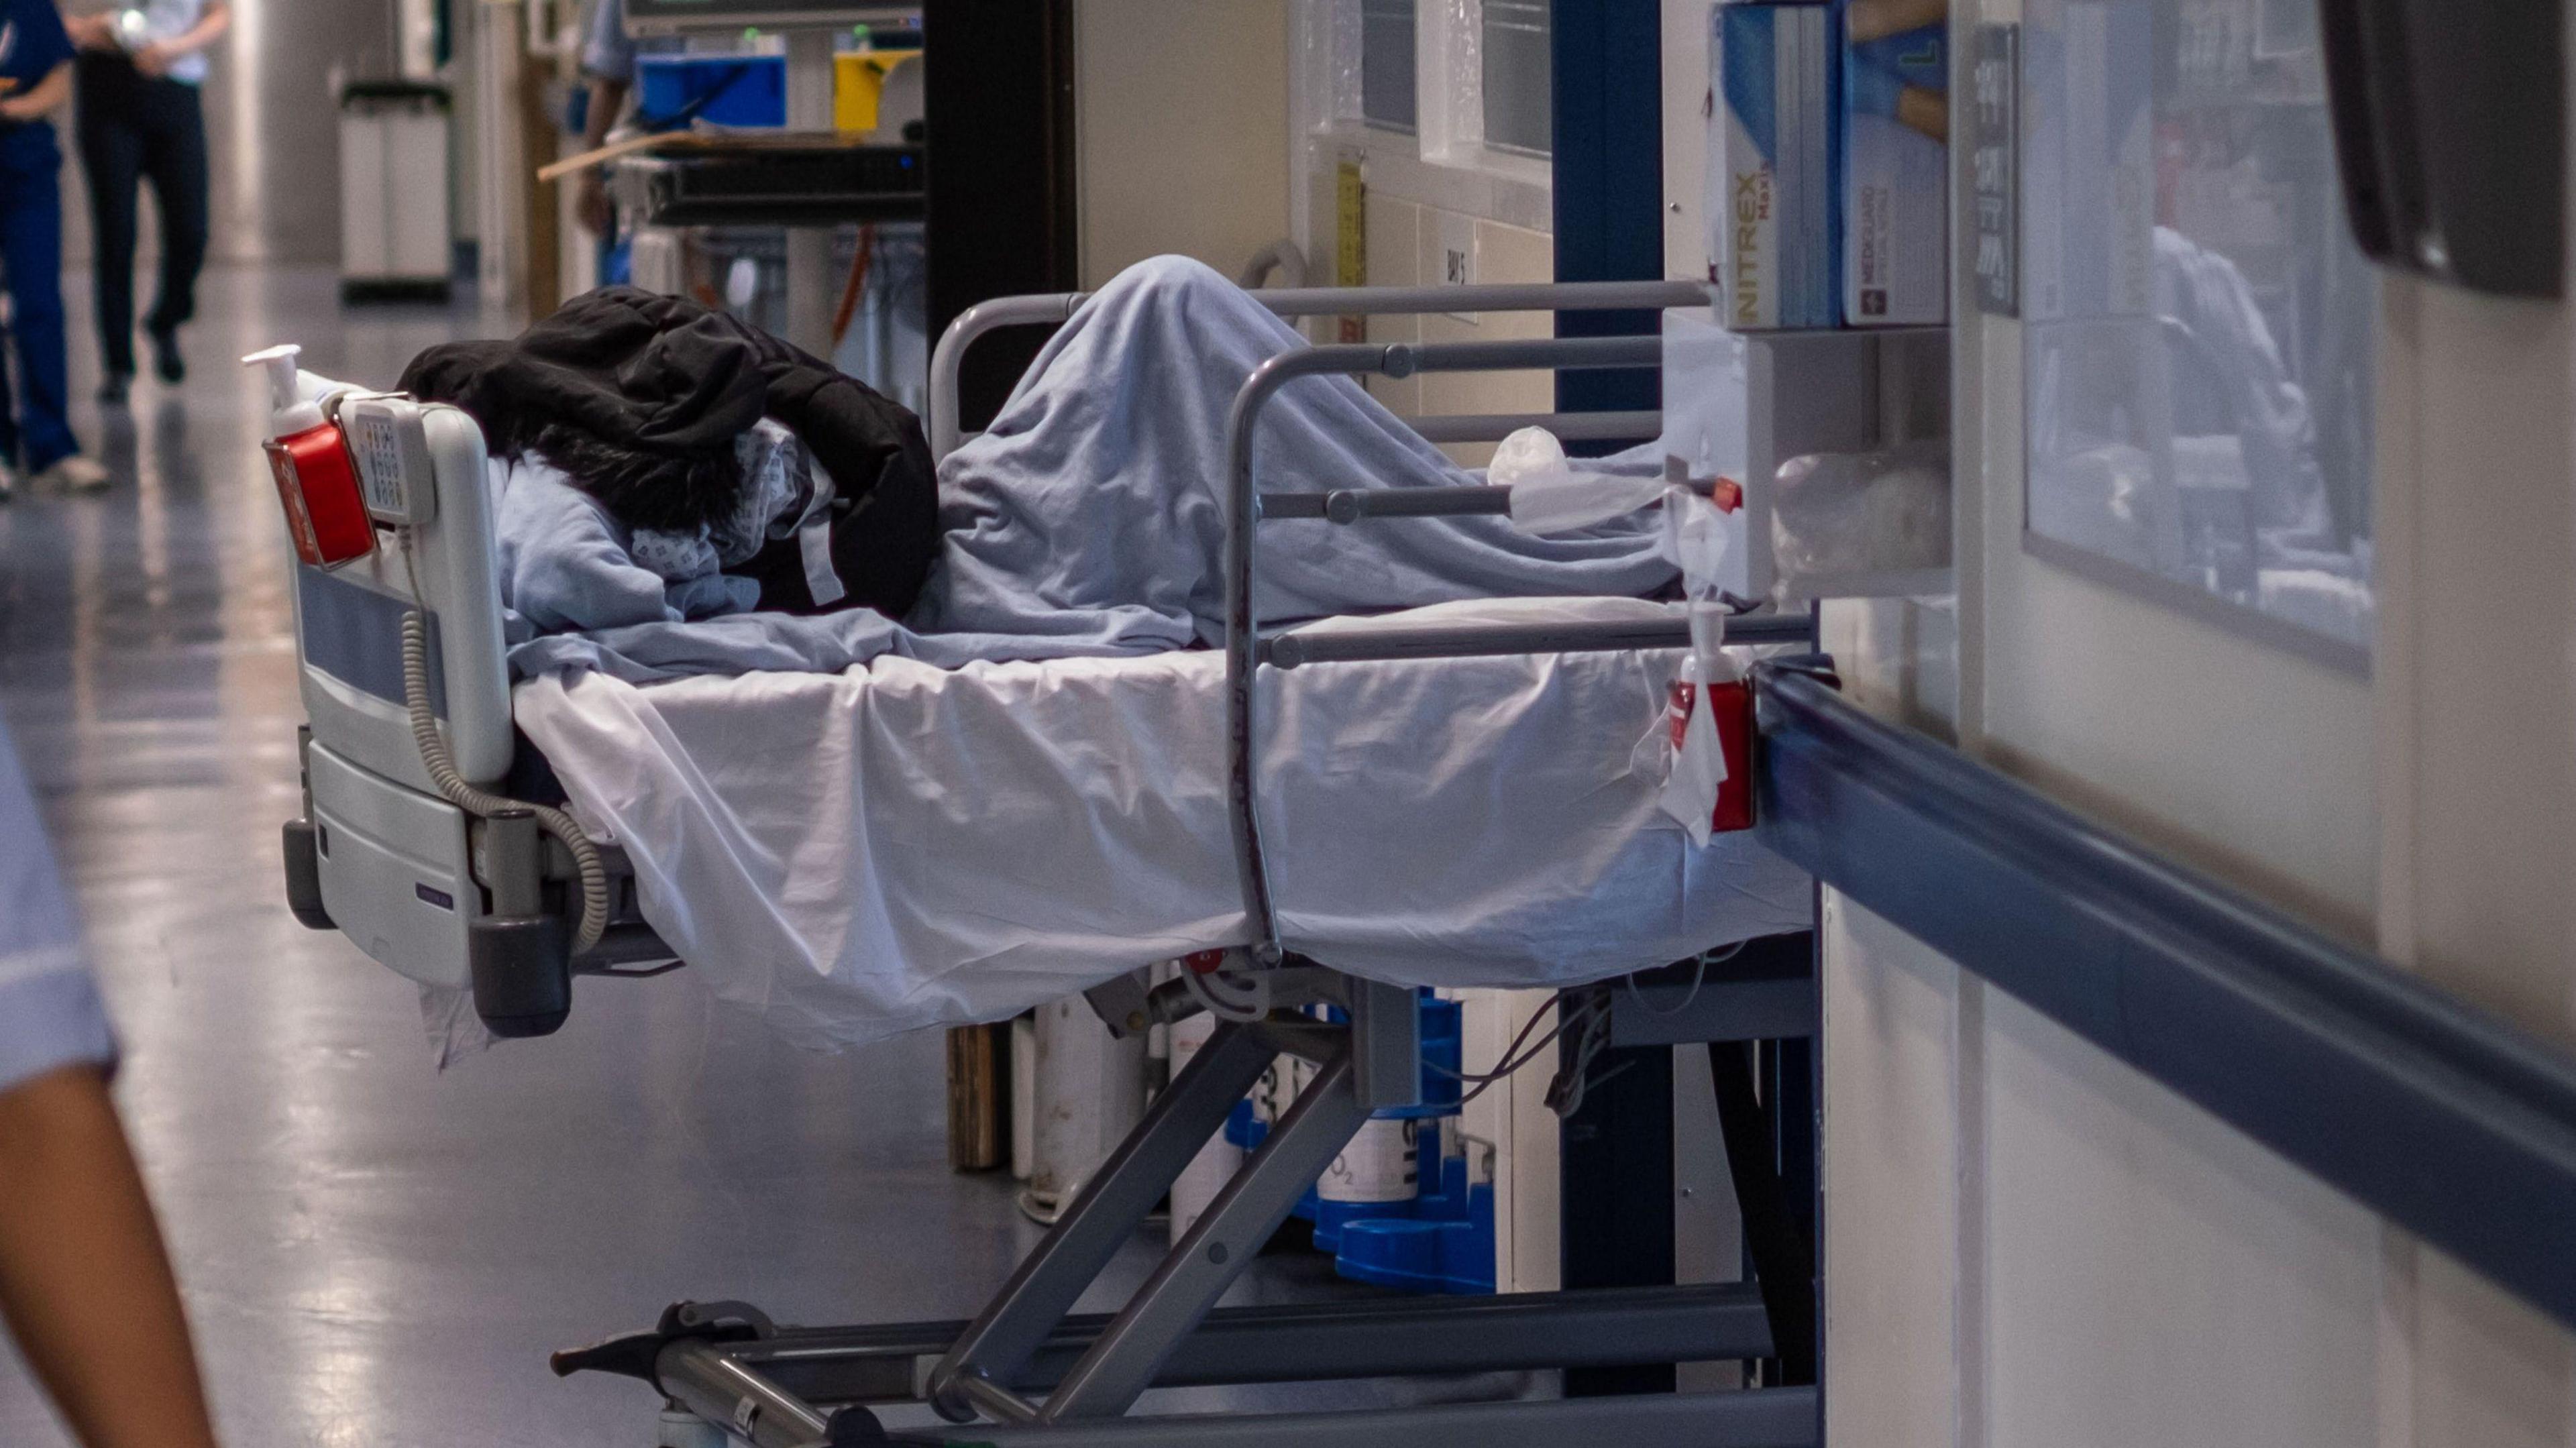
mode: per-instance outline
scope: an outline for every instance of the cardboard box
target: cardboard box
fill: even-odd
[[[1831,327],[1837,313],[1833,164],[1835,53],[1832,9],[1820,4],[1737,3],[1714,6],[1711,17],[1711,105],[1706,202],[1711,284],[1717,289],[1719,321],[1738,330]]]
[[[1842,322],[1853,327],[1932,325],[1947,322],[1949,297],[1948,50],[1946,23],[1885,35],[1870,34],[1868,4],[1856,3],[1844,14],[1848,37],[1842,48],[1841,127]]]

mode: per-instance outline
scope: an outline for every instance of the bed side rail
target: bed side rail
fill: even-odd
[[[1339,287],[1258,289],[1247,294],[1281,317],[1530,311],[1656,310],[1708,304],[1707,286],[1692,281],[1612,281],[1421,287]],[[928,431],[934,459],[942,461],[966,439],[959,423],[959,382],[965,355],[980,338],[1008,326],[1061,325],[1090,297],[1086,291],[997,298],[965,309],[938,340],[931,359]],[[1612,440],[1651,437],[1660,432],[1660,414],[1634,411],[1602,413],[1483,414],[1419,419],[1413,425],[1433,442],[1492,441],[1524,426],[1544,426],[1570,440]]]
[[[1508,340],[1441,344],[1330,345],[1297,349],[1272,357],[1253,370],[1236,396],[1228,419],[1225,556],[1228,783],[1230,826],[1256,961],[1273,966],[1284,958],[1268,881],[1254,765],[1262,664],[1286,668],[1331,661],[1593,651],[1687,645],[1687,625],[1493,624],[1382,630],[1360,635],[1265,639],[1255,608],[1258,524],[1269,516],[1356,522],[1364,518],[1432,518],[1491,514],[1502,490],[1485,487],[1407,489],[1406,506],[1334,508],[1335,495],[1257,494],[1253,455],[1258,417],[1273,397],[1299,378],[1542,369],[1558,371],[1649,368],[1661,362],[1659,335]],[[1729,630],[1745,642],[1806,642],[1814,637],[1809,615],[1750,617]]]
[[[1762,763],[1756,828],[1763,842],[1890,923],[2570,1327],[2576,1318],[2576,1057],[2079,815],[1953,748],[1869,716],[1819,680],[1784,669],[1761,674]]]
[[[316,742],[376,774],[434,794],[410,733],[402,678],[400,632],[403,615],[422,605],[430,621],[433,710],[443,723],[459,772],[475,783],[497,782],[510,769],[513,741],[493,528],[485,480],[485,442],[472,418],[450,406],[397,403],[420,419],[436,515],[416,529],[411,560],[383,533],[375,554],[328,573],[295,561],[293,596],[301,691]],[[298,384],[316,400],[353,396],[361,390],[307,372]]]

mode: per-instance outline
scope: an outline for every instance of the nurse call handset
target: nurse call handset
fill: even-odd
[[[420,407],[405,397],[351,396],[341,400],[336,414],[356,466],[367,512],[376,522],[395,527],[416,527],[429,523],[437,511],[433,469]]]

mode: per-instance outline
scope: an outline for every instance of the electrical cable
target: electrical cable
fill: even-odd
[[[1577,1038],[1572,1059],[1563,1066],[1552,1080],[1545,1096],[1545,1103],[1561,1118],[1570,1118],[1579,1112],[1589,1090],[1628,1069],[1626,1065],[1615,1068],[1596,1082],[1588,1077],[1590,1065],[1609,1044],[1611,1013],[1608,1007],[1608,994],[1605,990],[1591,997],[1598,1006],[1586,1015],[1583,1035]]]
[[[1575,992],[1561,992],[1540,1006],[1506,1047],[1492,1070],[1480,1073],[1457,1071],[1426,1060],[1425,1069],[1473,1088],[1461,1095],[1460,1106],[1475,1100],[1492,1087],[1530,1065],[1571,1028],[1590,1029],[1597,1015],[1606,1029],[1607,1018],[1606,997],[1594,992],[1577,996],[1570,1007],[1563,1004]],[[1531,1033],[1552,1009],[1560,1016],[1555,1027],[1523,1049]]]
[[[860,226],[852,267],[837,304],[832,325],[832,335],[836,349],[845,338],[861,299],[865,293],[871,274],[877,227],[871,222]]]
[[[1511,1073],[1506,1067],[1541,1020],[1554,1010],[1561,996],[1552,996],[1535,1010],[1530,1018],[1499,1055],[1497,1067],[1490,1072],[1474,1073],[1452,1069],[1435,1061],[1425,1060],[1425,1068],[1441,1076],[1467,1084],[1488,1085]]]
[[[1623,978],[1625,988],[1639,1010],[1648,1016],[1661,1019],[1676,1017],[1687,1011],[1695,1002],[1705,983],[1710,960],[1703,956],[1695,961],[1693,982],[1681,1001],[1672,1007],[1660,1009],[1650,1006],[1637,984],[1634,972]]]
[[[1694,979],[1691,987],[1681,1002],[1670,1008],[1658,1009],[1649,1006],[1637,984],[1634,972],[1623,978],[1624,984],[1639,1010],[1654,1018],[1670,1018],[1682,1014],[1694,1004],[1706,981],[1708,968],[1732,959],[1742,952],[1748,942],[1740,941],[1722,951],[1703,951],[1694,958]]]
[[[429,703],[427,608],[420,595],[411,529],[397,529],[415,608],[405,613],[401,626],[401,651],[406,705],[411,733],[429,781],[450,804],[481,819],[503,811],[524,810],[532,814],[542,828],[562,842],[574,860],[580,883],[581,913],[570,952],[577,956],[596,946],[606,928],[610,906],[607,871],[596,846],[569,813],[553,807],[518,801],[477,788],[461,777]]]

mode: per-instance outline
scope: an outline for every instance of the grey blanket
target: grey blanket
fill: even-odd
[[[1238,387],[1260,361],[1303,343],[1295,332],[1213,271],[1181,258],[1160,258],[1129,269],[1087,303],[1045,348],[988,430],[941,465],[943,550],[919,605],[901,624],[865,609],[808,617],[742,611],[719,583],[667,580],[636,564],[615,521],[534,459],[517,464],[499,489],[505,600],[514,612],[512,666],[522,676],[589,667],[632,681],[768,670],[836,672],[889,652],[950,668],[973,660],[1151,653],[1221,638],[1225,419]],[[1565,537],[1532,538],[1501,518],[1268,523],[1262,535],[1259,611],[1281,621],[1500,595],[1645,595],[1673,579],[1650,514]],[[1256,433],[1255,472],[1263,491],[1452,485],[1476,481],[1346,377],[1293,382],[1265,411]],[[1652,470],[1656,449],[1612,459],[1604,471]]]

